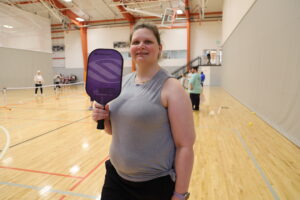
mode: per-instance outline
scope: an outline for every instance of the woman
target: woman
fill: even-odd
[[[110,149],[110,160],[106,162],[106,175],[101,197],[102,200],[175,200],[188,199],[189,194],[188,189],[193,163],[193,146],[195,138],[194,127],[190,101],[180,83],[159,66],[158,62],[162,49],[159,33],[157,27],[149,24],[138,24],[134,28],[130,38],[130,50],[132,58],[138,66],[137,71],[125,76],[123,80],[122,92],[120,96],[104,108],[102,105],[96,103],[93,112],[93,118],[95,121],[105,119],[105,131],[112,135],[112,143]]]

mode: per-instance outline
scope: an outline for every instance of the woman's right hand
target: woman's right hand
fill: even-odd
[[[104,109],[104,106],[96,102],[95,101],[93,110],[92,115],[93,120],[97,122],[99,120],[103,120],[104,118],[104,122],[105,132],[111,135],[112,133],[110,119],[109,109],[109,105],[106,105]]]
[[[93,113],[92,111],[92,116],[93,120],[97,122],[98,120],[109,119],[109,105],[106,105],[104,110],[104,106],[96,102],[94,104]]]

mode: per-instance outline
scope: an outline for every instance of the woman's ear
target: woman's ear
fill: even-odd
[[[158,59],[161,57],[162,51],[162,45],[159,45],[159,48]]]

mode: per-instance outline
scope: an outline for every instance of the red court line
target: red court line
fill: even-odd
[[[74,122],[74,120],[66,120],[50,119],[42,119],[38,118],[40,119],[28,118],[24,118],[8,117],[3,117],[5,118],[0,117],[0,119],[5,120],[21,120],[25,121],[23,120],[34,121],[44,121],[59,122],[68,122],[66,123]],[[77,123],[90,124],[94,124],[94,122],[92,121],[90,122],[79,122]]]
[[[27,172],[36,173],[49,175],[60,176],[70,178],[83,179],[86,177],[75,176],[63,174],[57,173],[47,172],[35,170],[25,169],[20,168],[8,167],[4,166],[0,166],[0,168],[7,169],[15,170],[19,171],[23,171]]]
[[[89,176],[101,165],[110,157],[108,156],[107,156],[101,161],[99,161],[101,162],[97,164],[96,167],[95,167],[86,175],[80,180],[76,183],[75,184],[75,185],[71,187],[68,191],[72,191],[76,189],[85,179]],[[58,200],[62,200],[66,198],[65,194],[64,196],[63,196]]]

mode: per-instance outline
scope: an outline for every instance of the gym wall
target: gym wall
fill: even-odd
[[[35,74],[37,70],[41,70],[42,75],[46,84],[53,84],[52,54],[48,53],[26,50],[6,48],[0,48],[0,58],[1,62],[0,67],[0,90],[4,87],[8,88],[15,87],[33,87],[34,83],[33,79]]]
[[[1,28],[0,35],[0,80],[0,90],[4,87],[8,88],[11,87],[23,87],[34,86],[33,78],[37,70],[41,70],[43,77],[45,80],[45,84],[52,84],[53,72],[51,58],[51,35],[50,20],[24,11],[12,6],[7,5],[3,3],[0,6],[1,19],[2,25],[8,22],[13,28]]]
[[[225,43],[223,49],[222,86],[233,96],[253,111],[273,127],[297,145],[300,146],[300,125],[299,121],[300,117],[300,80],[299,76],[300,72],[300,56],[299,52],[300,40],[300,12],[298,11],[300,7],[300,1],[296,0],[288,0],[284,1],[278,0],[257,0]]]

